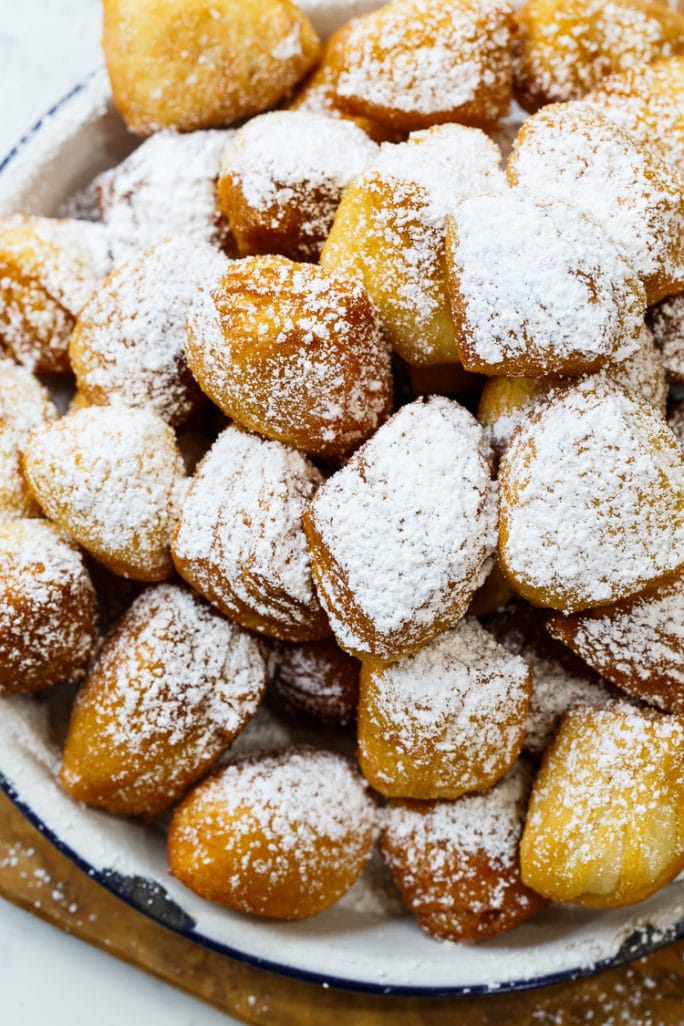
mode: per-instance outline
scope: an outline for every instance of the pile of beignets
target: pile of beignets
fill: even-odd
[[[320,41],[307,16],[288,0],[104,0],[104,48],[115,100],[130,130],[146,138],[121,164],[97,177],[87,192],[99,206],[91,221],[18,214],[0,219],[0,687],[7,695],[78,684],[59,779],[75,800],[149,821],[170,809],[169,872],[203,897],[255,915],[295,919],[323,911],[358,881],[375,843],[419,926],[443,940],[477,940],[509,930],[554,900],[604,909],[641,901],[684,870],[684,411],[667,389],[684,378],[684,16],[648,0],[530,0],[516,13],[506,0],[393,0]],[[271,749],[257,727],[265,708],[305,743]],[[56,373],[74,384],[71,408],[60,417],[46,385]],[[356,723],[356,759],[340,754]]]

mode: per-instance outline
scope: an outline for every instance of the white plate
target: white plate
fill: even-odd
[[[532,987],[584,975],[635,957],[684,935],[684,879],[674,883],[639,906],[606,912],[552,906],[510,934],[478,945],[439,943],[420,933],[412,918],[400,910],[377,865],[337,905],[308,922],[286,923],[245,917],[201,900],[167,874],[163,833],[156,827],[113,817],[73,802],[59,789],[54,775],[60,756],[52,725],[59,697],[4,697],[0,705],[0,783],[41,831],[101,884],[164,925],[208,947],[285,974],[354,990],[427,995],[472,993]],[[117,162],[136,145],[111,103],[106,76],[99,72],[52,109],[0,166],[0,212],[25,211],[54,216],[69,195],[89,182],[96,173]]]

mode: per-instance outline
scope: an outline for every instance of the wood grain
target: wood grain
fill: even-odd
[[[0,795],[0,894],[56,926],[255,1026],[390,1026],[553,1026],[684,1026],[684,941],[620,969],[608,971],[593,979],[518,994],[472,999],[404,999],[350,994],[294,981],[247,966],[206,950],[170,932],[123,904],[80,871],[35,830],[4,795]]]

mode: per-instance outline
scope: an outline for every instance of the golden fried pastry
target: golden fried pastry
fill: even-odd
[[[119,164],[97,176],[95,188],[100,215],[106,226],[115,267],[166,239],[180,236],[193,239],[196,244],[223,244],[228,234],[227,226],[216,209],[215,192],[222,151],[232,134],[232,130],[215,130],[186,133],[164,130],[147,139]]]
[[[68,339],[76,317],[94,289],[98,286],[109,270],[109,258],[104,227],[89,222],[65,219],[60,220],[27,215],[12,215],[0,219],[0,344],[20,363],[32,370],[49,373],[67,371],[69,367],[67,352]]]
[[[684,120],[681,113],[684,105],[684,56],[672,56],[646,64],[638,64],[601,80],[600,84],[584,97],[584,101],[596,106],[610,119],[634,136],[643,146],[656,153],[679,173],[684,175]]]
[[[288,641],[317,640],[331,633],[313,586],[307,542],[301,522],[302,512],[323,480],[319,471],[299,452],[231,426],[222,433],[197,469],[182,505],[172,545],[174,562],[180,575],[230,618],[253,630]]]
[[[346,113],[336,105],[335,86],[337,79],[337,64],[336,53],[343,44],[349,26],[345,25],[332,34],[324,43],[321,62],[299,85],[286,105],[287,109],[305,111],[343,120],[350,120],[355,123],[376,143],[388,141],[399,142],[405,137],[403,133],[397,132],[390,127],[372,119]]]
[[[681,289],[684,282],[684,193],[678,173],[590,104],[575,102],[548,106],[523,123],[507,165],[510,185],[518,185],[539,199],[553,198],[565,201],[601,225],[644,282],[649,305]]]
[[[253,118],[235,133],[224,151],[217,187],[217,205],[229,224],[240,255],[279,253],[295,261],[317,261],[331,226],[344,189],[376,155],[377,147],[356,124],[304,111],[275,111]]]
[[[305,714],[332,726],[343,726],[355,721],[358,702],[360,665],[358,661],[344,652],[331,640],[325,640],[295,645],[281,645],[278,649],[274,686],[276,693],[288,708]]]
[[[167,127],[182,131],[219,126],[271,107],[290,91],[319,58],[320,44],[308,18],[288,0],[104,0],[103,47],[115,102],[131,131],[144,136]]]
[[[473,619],[465,619],[411,656],[384,667],[362,666],[358,715],[359,764],[364,775],[374,788],[387,796],[420,799],[454,799],[469,791],[486,790],[505,775],[522,751],[532,681],[529,668],[521,658],[509,654]]]
[[[684,382],[684,292],[663,301],[650,310],[649,317],[656,342],[661,349],[667,378],[672,382],[680,384]]]
[[[668,712],[684,715],[684,571],[680,571],[674,577],[635,596],[611,606],[568,615],[552,615],[547,626],[550,634],[567,645],[587,663],[608,679],[629,693]]]
[[[147,588],[134,602],[103,646],[76,699],[66,741],[60,781],[73,797],[116,813],[153,818],[179,798],[196,781],[204,775],[255,712],[267,681],[266,663],[260,642],[226,619],[188,589],[171,583]]]
[[[384,330],[396,352],[412,366],[458,362],[445,279],[444,248],[447,215],[454,210],[459,201],[475,194],[503,189],[506,183],[499,166],[500,154],[496,145],[477,129],[445,124],[413,135],[405,144],[383,145],[377,158],[346,190],[320,258],[323,267],[360,279],[377,309]]]
[[[355,281],[311,265],[295,263],[279,256],[258,256],[236,261],[202,285],[188,316],[186,347],[187,362],[204,392],[229,416],[251,430],[322,458],[337,458],[349,452],[374,431],[391,410],[392,384],[389,352],[365,289]]]
[[[520,850],[522,878],[527,885],[550,899],[598,908],[611,908],[642,901],[676,876],[684,867],[684,779],[681,770],[684,753],[684,719],[618,705],[603,709],[576,708],[567,714],[546,756],[534,784]]]
[[[520,761],[504,779],[486,793],[467,795],[455,801],[422,802],[393,799],[384,813],[380,844],[382,853],[407,906],[417,918],[419,926],[434,937],[454,941],[476,941],[508,931],[543,907],[547,902],[521,882],[518,848],[530,785],[530,767]]]
[[[168,577],[174,571],[169,546],[177,512],[179,494],[184,482],[183,464],[171,428],[160,418],[148,410],[92,406],[70,413],[51,426],[34,432],[25,451],[24,469],[32,491],[46,514],[64,528],[90,553],[116,574],[144,581],[157,581]]]
[[[204,398],[187,365],[184,352],[185,322],[188,308],[200,282],[213,274],[219,274],[227,265],[226,259],[214,248],[185,237],[165,241],[133,258],[113,272],[95,292],[80,314],[69,342],[69,354],[78,389],[90,405],[116,405],[150,409],[173,425],[181,424],[202,404]]]
[[[684,456],[660,414],[644,403],[633,400],[606,378],[596,375],[556,395],[535,409],[516,430],[501,462],[499,478],[501,491],[499,556],[501,567],[517,591],[534,604],[568,612],[605,605],[633,595],[677,570],[684,561]]]
[[[392,661],[417,650],[459,621],[491,568],[496,536],[496,487],[492,479],[492,453],[480,426],[467,410],[447,398],[433,397],[404,406],[338,471],[321,486],[302,518],[311,549],[314,581],[340,647],[366,661]]]
[[[516,99],[531,113],[546,104],[579,99],[600,83],[608,74],[628,71],[661,57],[684,50],[684,16],[653,0],[617,0],[609,4],[594,0],[528,0],[516,13],[517,30],[514,40],[514,74]]]
[[[572,386],[573,381],[551,378],[514,378],[494,377],[487,380],[482,391],[477,413],[478,419],[486,428],[493,446],[499,455],[503,453],[518,425],[524,421],[538,401],[549,397],[553,391]],[[639,348],[627,359],[607,365],[603,372],[606,378],[619,385],[632,398],[646,401],[665,417],[668,390],[663,359],[650,330],[643,324],[639,338]]]
[[[507,113],[511,98],[512,70],[509,46],[513,25],[513,10],[507,0],[394,0],[377,10],[352,20],[346,27],[332,56],[335,80],[335,104],[354,115],[367,117],[396,129],[408,132],[446,122],[460,122],[477,126],[495,123]]]
[[[57,411],[46,388],[25,368],[8,359],[0,359],[0,519],[41,516],[40,508],[31,494],[23,472],[22,454],[31,431],[38,426],[46,426],[57,418]]]
[[[191,792],[175,812],[168,834],[170,872],[200,896],[246,913],[283,919],[299,919],[319,913],[341,897],[358,878],[371,853],[375,832],[376,811],[360,775],[346,759],[329,752],[296,747],[285,752],[237,760],[206,780]]]
[[[532,673],[532,687],[523,749],[534,758],[539,758],[548,746],[564,713],[576,705],[603,707],[614,701],[619,693],[572,652],[549,635],[545,629],[546,615],[518,599],[486,620],[486,628],[507,651],[524,659]]]
[[[40,519],[17,519],[0,523],[0,692],[27,692],[74,680],[82,675],[92,655],[97,638],[96,595],[81,554],[75,544],[54,525]]]
[[[646,310],[646,294],[632,267],[598,225],[562,201],[538,201],[520,188],[493,195],[486,194],[463,201],[449,218],[446,239],[447,279],[459,358],[466,370],[490,375],[503,374],[509,377],[572,375],[597,370],[611,360],[619,361],[636,350]]]

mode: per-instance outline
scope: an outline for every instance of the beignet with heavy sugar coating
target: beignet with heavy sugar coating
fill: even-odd
[[[672,56],[646,64],[640,64],[627,68],[622,73],[603,78],[599,85],[584,97],[584,101],[596,106],[610,119],[634,136],[642,145],[655,152],[674,169],[684,175],[684,120],[681,113],[684,105],[684,56]]]
[[[48,425],[57,418],[57,410],[46,389],[29,370],[8,359],[0,359],[0,520],[40,516],[41,511],[30,490],[23,471],[22,454],[31,432],[36,427]]]
[[[668,712],[684,715],[684,571],[680,570],[673,578],[612,606],[568,615],[553,615],[548,622],[548,629],[553,637],[565,643],[587,663],[625,691]]]
[[[100,214],[106,225],[108,238],[116,266],[167,239],[179,236],[193,239],[195,243],[221,245],[225,240],[229,230],[216,208],[215,193],[222,152],[233,130],[214,130],[183,133],[164,129],[147,139],[119,164],[97,176],[95,188]]]
[[[521,882],[518,849],[530,785],[530,766],[521,761],[517,763],[507,776],[487,792],[463,796],[457,800],[423,802],[393,799],[383,813],[380,848],[406,905],[417,918],[419,926],[434,937],[454,941],[476,941],[508,931],[546,905],[546,900]]]
[[[523,882],[550,899],[598,908],[618,907],[643,900],[674,878],[684,867],[684,780],[681,769],[684,752],[684,721],[677,717],[618,705],[603,709],[576,708],[568,713],[548,751],[534,783],[520,849]]]
[[[347,113],[338,106],[335,89],[338,74],[337,63],[337,52],[344,44],[344,38],[348,31],[348,22],[325,40],[320,64],[300,83],[286,104],[287,109],[305,111],[343,120],[350,120],[356,124],[373,140],[378,143],[388,141],[400,142],[405,134],[392,129],[389,125],[371,119]]]
[[[676,384],[684,384],[684,292],[663,300],[649,311],[649,319],[657,345],[661,348],[667,379]]]
[[[348,23],[334,52],[336,102],[345,111],[373,119],[403,131],[411,131],[446,122],[461,122],[478,126],[492,124],[507,113],[511,98],[512,69],[509,45],[513,27],[513,8],[506,0],[394,0],[381,7]]]
[[[130,130],[144,136],[168,127],[183,131],[220,126],[271,107],[289,91],[317,61],[321,47],[308,17],[288,0],[105,0],[102,44],[115,102]]]
[[[299,712],[332,726],[344,726],[353,722],[356,717],[359,694],[360,662],[339,648],[331,638],[320,641],[290,645],[280,645],[277,650],[274,689],[279,698],[288,709]]]
[[[467,410],[447,398],[434,397],[402,407],[347,463],[321,486],[302,518],[311,550],[314,580],[337,641],[344,649],[366,661],[393,661],[416,650],[459,621],[491,567],[496,538],[497,490],[492,477],[492,452],[479,425]]]
[[[478,419],[486,428],[493,445],[499,456],[505,450],[517,426],[525,420],[537,403],[549,397],[554,392],[574,385],[573,379],[490,377],[486,381],[481,394],[477,412]],[[639,347],[632,355],[618,363],[609,363],[601,373],[619,386],[633,399],[646,401],[664,417],[666,411],[668,390],[664,363],[661,351],[655,343],[653,333],[643,324],[639,340]]]
[[[514,87],[517,100],[531,113],[547,104],[580,99],[612,73],[629,72],[656,59],[684,50],[684,17],[664,4],[647,0],[615,0],[609,4],[594,0],[528,0],[516,12],[517,31],[513,43]]]
[[[358,753],[361,770],[372,786],[386,796],[420,799],[454,799],[467,792],[487,789],[507,773],[520,753],[524,737],[531,686],[530,670],[521,658],[509,654],[473,619],[467,618],[407,658],[382,667],[362,666],[358,718]]]
[[[170,551],[171,534],[174,528],[180,491],[184,483],[184,468],[172,428],[149,410],[92,406],[70,413],[54,424],[33,433],[24,454],[24,469],[32,491],[46,514],[66,530],[92,555],[116,574],[144,581],[158,581],[170,576],[173,570]]]
[[[267,681],[267,665],[262,647],[256,639],[226,619],[189,589],[172,583],[145,588],[106,640],[77,697],[66,740],[60,781],[74,798],[116,813],[153,818],[180,798],[212,766],[256,710]]]
[[[564,202],[539,200],[519,188],[497,194],[473,197],[460,204],[449,218],[446,239],[447,281],[459,357],[466,370],[488,374],[529,377],[555,375],[574,375],[597,370],[609,361],[623,359],[637,348],[646,309],[646,298],[643,286],[631,266],[599,226]]]
[[[359,877],[369,857],[376,831],[376,810],[360,775],[350,762],[334,753],[307,748],[297,748],[278,753],[250,757],[231,763],[199,785],[176,810],[168,834],[170,872],[200,896],[246,913],[283,919],[301,919],[323,911],[345,893]]]
[[[0,692],[16,692],[31,691],[75,680],[83,674],[93,653],[97,637],[97,600],[89,575],[77,546],[55,525],[39,519],[15,519],[0,523]]]
[[[523,750],[536,759],[541,757],[552,738],[564,713],[576,705],[601,707],[613,702],[619,693],[571,651],[550,636],[545,629],[545,614],[518,599],[486,620],[486,628],[507,651],[524,659],[531,671],[532,685]]]
[[[555,198],[565,201],[600,225],[632,265],[644,284],[649,305],[681,289],[684,282],[684,193],[678,173],[592,105],[581,102],[549,105],[524,122],[508,160],[507,171],[511,185],[518,185],[539,199]]]
[[[264,439],[231,426],[223,431],[199,466],[182,503],[172,546],[173,558],[179,574],[226,615],[250,629],[288,641],[309,641],[329,636],[330,629],[315,592],[306,538],[301,521],[302,513],[324,478],[303,455],[275,441]]]
[[[318,457],[338,458],[352,450],[378,427],[392,408],[392,380],[389,349],[383,337],[371,301],[360,283],[310,264],[295,263],[279,256],[254,256],[230,264],[225,271],[202,284],[187,320],[186,357],[202,389],[224,413],[249,429]]]
[[[69,354],[78,389],[90,404],[113,405],[150,409],[173,425],[181,424],[203,403],[204,398],[187,365],[184,352],[185,322],[188,308],[201,281],[225,268],[227,260],[211,246],[184,236],[165,241],[131,259],[112,273],[94,293],[77,320],[69,344]]]
[[[279,254],[296,261],[317,261],[344,190],[375,156],[377,147],[360,127],[347,120],[339,120],[306,111],[285,110],[267,113],[252,119],[237,131],[224,150],[217,188],[217,205],[229,224],[240,255]]]
[[[70,370],[67,351],[69,336],[77,316],[92,292],[108,273],[110,263],[105,231],[101,225],[70,219],[54,219],[29,215],[14,214],[0,219],[0,342],[16,361],[37,372],[58,373]]]
[[[384,331],[396,352],[412,366],[458,362],[445,277],[444,250],[447,217],[461,200],[481,192],[492,192],[505,188],[498,147],[481,131],[457,125],[443,125],[413,134],[404,144],[383,144],[376,160],[346,189],[321,255],[321,265],[362,281],[377,310]]]
[[[517,591],[535,605],[569,612],[612,603],[634,594],[677,570],[684,561],[684,457],[661,415],[646,404],[635,400],[604,377],[595,375],[541,403],[517,429],[502,459],[499,476],[501,494],[499,552],[500,565]]]

